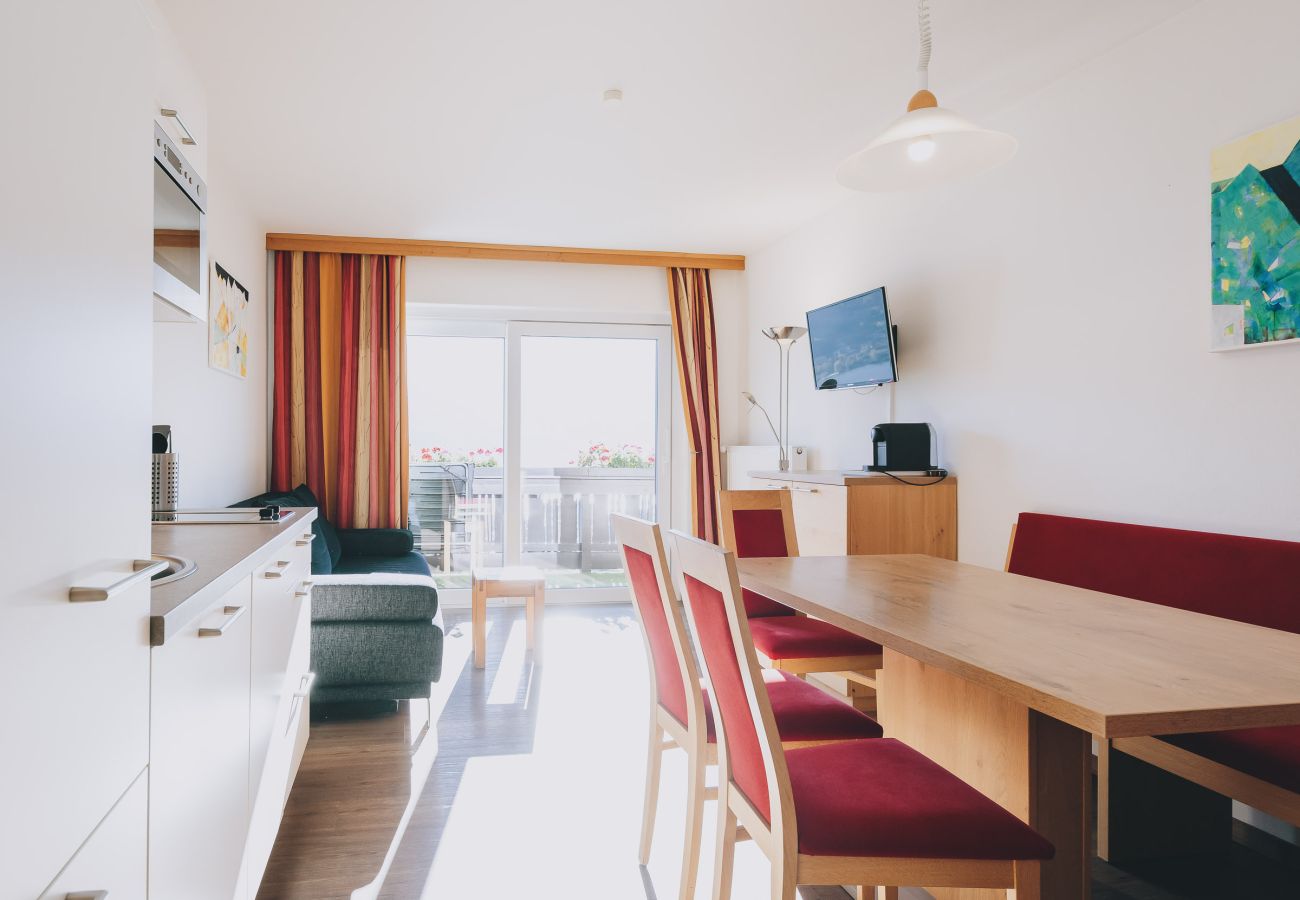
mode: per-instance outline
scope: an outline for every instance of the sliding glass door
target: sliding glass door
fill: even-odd
[[[536,322],[472,323],[413,320],[410,353],[413,510],[420,514],[421,549],[429,559],[441,589],[464,589],[472,567],[523,563],[545,571],[548,589],[585,599],[619,596],[626,581],[609,526],[609,514],[616,511],[649,519],[667,518],[670,366],[668,326]]]

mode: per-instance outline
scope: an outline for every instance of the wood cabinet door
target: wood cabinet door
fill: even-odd
[[[159,898],[183,897],[189,900],[228,900],[236,894],[248,821],[249,715],[251,648],[251,578],[247,578],[153,651],[149,854],[150,894]]]
[[[0,418],[5,436],[0,449],[0,493],[6,509],[0,520],[0,685],[0,897],[37,898],[74,855],[147,764],[149,586],[137,585],[102,602],[70,603],[70,586],[109,584],[133,572],[132,561],[150,554],[151,294],[152,165],[149,160],[151,31],[139,2],[105,0],[71,7],[63,3],[6,4],[0,36],[0,117],[6,137],[0,141],[0,166],[7,175],[0,212],[5,350],[0,355]]]
[[[110,900],[118,898],[146,898],[147,871],[148,777],[143,770],[132,784],[52,883],[38,900],[64,900],[71,895],[93,897],[102,892]]]
[[[841,485],[833,485],[791,482],[792,504],[800,556],[846,555],[847,551],[847,531],[848,489]]]

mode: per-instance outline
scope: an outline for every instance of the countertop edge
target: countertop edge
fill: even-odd
[[[300,525],[310,525],[317,517],[317,510],[309,507],[295,508],[296,515],[284,521],[272,536],[207,583],[163,613],[151,614],[149,620],[149,642],[151,647],[161,646],[183,626],[189,622],[215,597],[227,592],[243,578],[249,575],[272,551],[293,540]],[[194,528],[264,528],[269,526],[224,524],[220,525],[182,525],[173,527]]]

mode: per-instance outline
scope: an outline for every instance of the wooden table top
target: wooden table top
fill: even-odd
[[[1041,712],[1102,737],[1128,737],[1257,726],[1300,724],[1300,635],[1261,627],[918,554],[739,560],[741,585],[916,659],[985,686]]]

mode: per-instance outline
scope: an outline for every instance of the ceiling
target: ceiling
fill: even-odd
[[[269,231],[696,251],[753,252],[850,195],[832,178],[836,164],[899,114],[915,86],[916,6],[909,0],[398,0],[369,4],[348,0],[157,0],[196,66],[208,93],[211,171],[220,172]],[[974,118],[990,116],[1089,59],[1194,4],[1189,0],[931,0],[935,44],[930,83],[943,104]],[[602,105],[602,92],[614,86],[626,92],[620,109]]]

